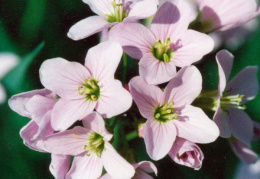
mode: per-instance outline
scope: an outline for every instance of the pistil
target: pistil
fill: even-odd
[[[127,17],[127,10],[124,10],[124,7],[122,2],[121,4],[121,0],[118,0],[118,2],[115,0],[112,3],[111,1],[112,8],[113,6],[113,11],[109,14],[104,15],[107,17],[107,21],[111,23],[114,22],[122,22],[125,17]]]
[[[86,154],[87,156],[92,155],[100,156],[103,151],[105,147],[105,143],[103,139],[103,136],[95,132],[91,132],[93,133],[87,134],[87,138],[86,145],[85,144],[84,149],[88,151]]]
[[[100,88],[98,84],[98,81],[94,79],[86,79],[84,83],[80,86],[78,88],[78,93],[81,95],[85,95],[87,102],[88,100],[91,101],[97,101],[99,99],[100,95]]]
[[[153,46],[151,50],[153,54],[156,59],[162,62],[166,62],[164,63],[170,62],[173,58],[173,52],[171,48],[170,50],[171,42],[170,37],[168,37],[163,43],[162,41],[158,39],[156,40],[156,44]]]
[[[154,113],[155,120],[158,122],[160,122],[164,123],[172,120],[177,119],[178,115],[176,114],[176,110],[172,107],[174,107],[174,103],[172,100],[172,102],[164,104],[164,105],[156,107]]]

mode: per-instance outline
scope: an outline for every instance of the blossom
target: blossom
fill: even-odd
[[[219,74],[219,79],[218,92],[217,99],[214,106],[214,109],[216,112],[213,119],[219,127],[221,137],[228,138],[232,135],[236,138],[247,144],[249,142],[253,139],[253,122],[250,118],[244,111],[246,102],[253,99],[258,92],[257,71],[258,67],[254,66],[247,67],[239,73],[226,85],[232,67],[233,59],[233,55],[227,51],[223,50],[217,53],[217,59]]]
[[[202,165],[202,162],[204,158],[204,156],[200,148],[195,144],[194,143],[187,140],[181,138],[177,138],[168,154],[175,162],[181,165],[185,165],[185,166],[193,168],[196,170],[200,169]]]
[[[45,87],[61,97],[54,107],[51,116],[51,120],[52,127],[56,130],[63,131],[72,125],[75,121],[80,120],[93,111],[94,109],[104,117],[109,118],[124,112],[132,105],[132,98],[128,91],[123,88],[121,82],[114,79],[114,74],[122,55],[122,49],[120,45],[114,42],[106,41],[90,49],[87,54],[84,66],[76,62],[70,62],[60,58],[51,59],[44,62],[40,69],[40,78],[42,83]]]
[[[166,82],[173,78],[176,73],[176,66],[181,67],[188,66],[199,60],[213,49],[213,40],[207,35],[192,30],[188,30],[188,26],[190,22],[191,11],[189,6],[184,0],[172,0],[172,1],[164,3],[157,12],[152,22],[150,30],[138,23],[122,23],[114,27],[110,32],[110,40],[118,41],[123,47],[123,51],[135,59],[140,59],[139,66],[139,72],[141,77],[149,84],[158,84]]]
[[[90,0],[82,0],[90,6],[91,10],[97,14],[96,16],[92,16],[82,20],[77,23],[71,27],[68,33],[68,37],[74,40],[79,40],[90,36],[96,33],[110,28],[121,22],[130,22],[138,20],[147,18],[153,15],[157,11],[156,3],[150,0],[94,0],[96,1]]]
[[[195,21],[193,27],[198,30],[202,32],[208,33],[217,30],[225,31],[234,28],[243,24],[260,15],[260,10],[255,0],[235,0],[237,1],[229,0],[224,0],[220,1],[212,0],[197,0],[199,6],[200,12]]]
[[[151,162],[147,161],[143,161],[135,164],[132,164],[132,166],[133,166],[135,170],[135,174],[133,178],[132,176],[132,179],[152,179],[152,177],[146,173],[155,173],[157,176],[157,169],[155,165]],[[100,179],[112,179],[112,178],[107,172],[106,174],[99,178]]]
[[[147,151],[150,157],[155,160],[159,160],[168,154],[177,136],[181,137],[195,143],[209,143],[214,141],[219,136],[219,131],[216,125],[205,114],[201,109],[190,105],[193,100],[199,95],[202,87],[202,78],[200,73],[195,66],[182,68],[170,82],[163,92],[158,86],[149,85],[144,82],[141,77],[135,77],[130,82],[130,93],[132,94],[133,98],[139,109],[142,116],[147,119],[145,126],[144,138]]]
[[[254,179],[259,179],[260,175],[260,159],[258,159],[256,163],[252,164],[240,163],[240,164],[237,169],[236,175],[236,179],[243,179],[247,178]]]
[[[46,89],[36,90],[27,92],[12,96],[9,100],[8,103],[11,109],[21,115],[32,119],[28,124],[21,129],[20,135],[24,141],[25,145],[34,150],[42,152],[46,152],[46,151],[43,145],[43,139],[47,136],[53,133],[54,131],[51,126],[50,119],[51,121],[51,112],[53,107],[56,103],[55,95],[50,91]]]
[[[19,57],[13,54],[9,53],[0,53],[0,80],[12,69],[19,63]],[[4,88],[0,82],[0,104],[4,103],[6,99],[6,93]]]
[[[49,169],[52,174],[55,178],[56,179],[64,179],[69,169],[70,165],[71,156],[65,155],[58,155],[52,154],[51,157],[52,161],[51,159],[51,165],[50,163]]]
[[[84,178],[95,179],[101,176],[103,166],[110,175],[114,178],[131,178],[134,174],[134,167],[132,166],[119,155],[108,141],[111,141],[112,136],[105,128],[104,122],[101,116],[94,112],[86,117],[83,121],[84,127],[77,126],[72,129],[51,135],[46,138],[44,142],[45,148],[53,154],[68,155],[75,156],[70,170],[69,171],[66,176],[66,178]]]

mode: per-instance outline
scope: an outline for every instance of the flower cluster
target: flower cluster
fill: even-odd
[[[114,131],[121,114],[135,124],[128,123],[144,140],[147,152],[151,159],[157,161],[168,155],[174,162],[197,170],[201,168],[204,155],[197,144],[205,144],[213,142],[220,136],[228,139],[234,150],[241,159],[248,163],[253,163],[257,161],[257,156],[250,147],[250,142],[260,138],[260,125],[252,121],[244,111],[246,102],[254,98],[258,94],[257,67],[248,67],[244,69],[227,84],[233,61],[233,55],[225,49],[217,53],[217,61],[219,73],[219,83],[218,90],[212,91],[202,90],[202,75],[194,64],[214,49],[214,40],[207,34],[214,31],[231,29],[243,24],[257,16],[260,12],[254,0],[250,0],[246,7],[241,5],[245,0],[234,1],[224,0],[220,2],[213,0],[199,0],[193,3],[199,7],[199,13],[188,2],[181,0],[83,0],[97,15],[85,19],[72,26],[68,33],[68,37],[74,40],[80,40],[101,31],[107,35],[101,43],[88,50],[84,65],[61,58],[48,59],[40,67],[40,81],[45,88],[15,95],[8,101],[11,109],[21,115],[32,119],[29,123],[21,129],[20,134],[25,144],[31,149],[52,154],[50,169],[55,178],[86,178],[90,179],[125,178],[152,178],[148,173],[153,173],[157,176],[157,168],[151,161],[139,161],[133,154],[127,154],[130,150],[127,137],[123,137],[124,149],[119,151],[112,145],[118,136]],[[126,54],[130,57],[139,61],[138,65],[139,73],[132,77],[127,86],[118,80],[114,76],[123,55],[123,63],[127,63]],[[215,111],[215,115],[210,119],[202,109]],[[138,20],[147,19],[145,25],[141,24]],[[124,65],[124,76],[128,65]],[[142,127],[139,132],[136,123]]]

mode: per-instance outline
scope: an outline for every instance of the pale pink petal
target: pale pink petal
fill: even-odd
[[[236,94],[245,95],[248,101],[252,99],[257,95],[259,87],[258,84],[257,75],[258,67],[256,66],[250,66],[245,68],[236,75],[228,84],[226,88],[226,90],[230,90],[230,95],[238,95]]]
[[[182,106],[187,104],[191,104],[194,99],[200,94],[202,87],[202,77],[199,71],[195,66],[190,66],[192,67],[185,67],[181,69],[173,79],[169,82],[164,91],[164,100],[169,102],[173,101],[175,106]]]
[[[151,27],[151,31],[153,32],[157,39],[159,39],[163,41],[167,39],[166,38],[170,37],[174,39],[178,38],[181,34],[185,32],[188,28],[190,21],[189,19],[191,14],[191,10],[189,6],[185,1],[181,0],[171,0],[171,2],[165,2],[160,8],[157,12],[152,22]]]
[[[243,142],[244,143],[250,143],[253,137],[253,122],[247,114],[242,110],[233,108],[229,108],[228,110],[229,120],[230,118],[229,124],[232,135]]]
[[[104,18],[106,18],[105,15],[110,13],[113,8],[111,4],[112,1],[110,0],[94,0],[96,1],[90,0],[83,0],[83,2],[89,5],[92,11],[99,15],[100,16]]]
[[[134,168],[140,170],[141,170],[148,173],[155,173],[155,175],[157,175],[157,171],[158,172],[156,167],[152,162],[148,161],[143,161],[136,164],[133,164]]]
[[[258,158],[258,155],[252,150],[250,146],[247,145],[241,141],[237,139],[233,138],[230,140],[230,144],[233,150],[239,159],[248,164],[251,164],[256,162]]]
[[[109,39],[115,41],[119,42],[123,48],[124,52],[128,54],[130,56],[135,59],[141,59],[144,53],[150,53],[151,49],[151,48],[156,42],[156,40],[153,34],[144,26],[140,24],[136,23],[120,23],[111,29]]]
[[[31,114],[25,109],[25,105],[28,101],[30,99],[34,96],[36,95],[47,96],[51,95],[52,92],[50,90],[44,89],[38,89],[40,90],[35,90],[18,94],[11,97],[8,102],[10,108],[14,111],[21,115],[26,117],[31,118]]]
[[[90,114],[87,117],[82,120],[84,127],[91,129],[93,131],[97,132],[103,136],[106,141],[112,140],[110,139],[114,136],[108,132],[105,127],[105,124],[103,119],[98,113],[94,112]]]
[[[18,65],[19,61],[20,61],[18,56],[14,54],[5,52],[0,54],[0,79],[1,79],[12,69],[17,65]]]
[[[48,60],[44,61],[40,68],[40,79],[42,84],[48,89],[52,91],[56,94],[63,98],[76,99],[82,98],[82,97],[78,92],[78,87],[82,85],[86,78],[87,79],[91,77],[88,71],[84,66],[79,63],[75,62],[70,62],[64,59],[60,58],[55,58]]]
[[[148,119],[153,119],[154,117],[154,111],[155,107],[163,103],[162,99],[162,95],[163,93],[161,89],[159,87],[151,85],[146,84],[140,76],[130,79],[132,80],[129,82],[130,92],[142,115],[144,117]]]
[[[254,121],[253,123],[254,127],[254,129],[253,127],[254,133],[253,140],[255,141],[260,139],[260,123]]]
[[[114,42],[110,41],[106,41],[101,43],[94,47],[93,47],[88,51],[85,62],[85,65],[89,70],[92,76],[93,77],[98,80],[107,80],[113,78],[114,78],[114,74],[117,68],[122,56],[123,51],[122,48],[119,43]]]
[[[110,173],[107,173],[103,175],[98,179],[114,179],[108,174]]]
[[[141,170],[138,170],[137,168],[135,175],[132,179],[153,179],[153,177],[152,177],[146,173]]]
[[[123,88],[121,82],[117,80],[108,80],[103,84],[104,86],[101,91],[101,95],[98,101],[97,102],[97,106],[95,107],[96,111],[106,118],[110,118],[114,116],[122,113],[126,111],[131,107],[132,103],[132,98],[129,92]]]
[[[102,168],[103,168],[102,162],[100,158],[96,156],[86,156],[85,154],[81,154],[81,155],[76,156],[73,161],[70,171],[67,173],[66,178],[67,179],[95,179],[99,178],[102,172]]]
[[[220,132],[220,136],[224,138],[229,138],[231,135],[231,133],[229,125],[229,118],[228,114],[224,111],[222,111],[220,105],[217,109],[213,118],[214,123],[215,122],[218,127]]]
[[[178,119],[174,121],[175,126],[176,124],[177,132],[177,136],[188,140],[195,143],[209,143],[213,142],[218,138],[219,134],[219,130],[216,124],[208,118],[206,114],[199,108],[188,105],[179,111],[179,109],[175,109],[178,110]]]
[[[52,174],[55,178],[56,179],[64,179],[68,171],[70,166],[70,162],[71,156],[63,155],[58,155],[52,154],[51,157],[51,163],[49,167],[49,169]]]
[[[152,53],[146,53],[148,54],[144,54],[143,58],[140,60],[139,65],[139,70],[140,76],[144,79],[146,83],[151,84],[159,84],[164,83],[170,80],[175,76],[176,72],[176,67],[174,63],[172,61],[167,63],[161,62],[154,57]]]
[[[104,19],[99,16],[91,16],[80,21],[75,24],[70,28],[68,33],[67,34],[68,37],[74,40],[80,40],[88,37],[101,31],[109,28],[118,23],[110,23],[108,22]]]
[[[81,120],[94,110],[94,108],[96,104],[96,102],[92,101],[86,101],[86,99],[73,100],[65,99],[61,98],[55,105],[52,111],[52,119],[51,123],[53,128],[57,131],[63,131],[70,127],[72,124],[78,120]]]
[[[7,97],[5,90],[5,89],[1,83],[0,85],[0,104],[3,104],[5,101]]]
[[[226,84],[227,82],[232,68],[234,56],[229,52],[226,50],[222,50],[218,52],[216,56],[216,60],[218,65],[219,81],[218,88],[219,96],[222,96],[222,94],[226,87]]]
[[[101,159],[105,169],[109,174],[112,178],[117,179],[130,178],[134,176],[135,172],[134,167],[128,163],[125,159],[120,156],[110,143],[106,142],[105,144],[105,148],[101,155]]]
[[[171,122],[162,123],[154,121],[149,121],[149,119],[146,123],[145,129],[145,133],[144,138],[147,152],[150,157],[154,160],[159,160],[166,156],[170,150],[176,137],[176,128],[174,124],[170,121]]]
[[[214,42],[211,37],[205,34],[192,30],[187,30],[182,36],[176,43],[177,44],[175,48],[173,62],[174,62],[176,66],[181,67],[188,66],[195,62],[200,60],[205,55],[212,51],[214,46]]]
[[[67,155],[78,155],[84,152],[85,151],[84,147],[86,143],[87,133],[91,132],[90,131],[90,129],[85,128],[77,126],[72,129],[62,132],[56,133],[45,138],[44,143],[44,145],[47,151],[54,154]]]
[[[242,163],[239,164],[239,166],[236,171],[237,171],[236,174],[236,179],[247,179],[245,178],[252,179],[259,179],[260,173],[260,159],[258,158],[257,162],[252,164]]]
[[[133,6],[130,11],[128,15],[129,16],[124,19],[124,22],[126,22],[130,20],[132,21],[133,20],[145,19],[153,15],[157,11],[157,7],[156,3],[150,0],[144,0],[142,1],[137,1]],[[148,7],[150,8],[147,8]]]

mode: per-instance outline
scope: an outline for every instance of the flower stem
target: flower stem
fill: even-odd
[[[127,141],[130,141],[138,137],[138,135],[137,131],[133,131],[131,132],[127,134],[126,133],[126,137]]]

